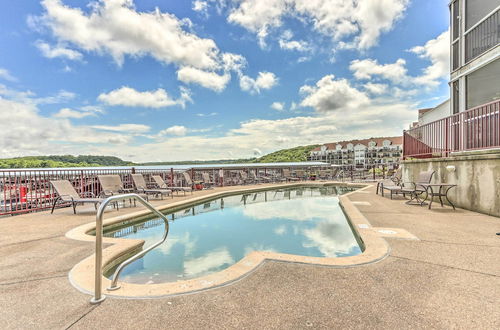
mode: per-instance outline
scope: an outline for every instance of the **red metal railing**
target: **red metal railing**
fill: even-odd
[[[403,158],[420,158],[447,157],[452,152],[496,148],[500,148],[500,99],[496,101],[482,105],[460,113],[426,124],[404,131],[403,138]]]

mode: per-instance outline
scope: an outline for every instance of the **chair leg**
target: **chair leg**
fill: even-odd
[[[60,198],[61,197],[57,197],[54,201],[51,212],[51,214],[53,214],[55,207],[57,203]]]

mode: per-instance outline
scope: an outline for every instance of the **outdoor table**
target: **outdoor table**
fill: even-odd
[[[431,209],[431,206],[433,201],[433,197],[439,197],[440,202],[442,207],[444,206],[443,203],[442,197],[445,197],[448,202],[453,208],[455,211],[455,207],[454,204],[450,201],[448,197],[448,193],[450,189],[457,186],[458,185],[452,184],[441,183],[429,184],[425,184],[423,183],[419,185],[425,188],[427,193],[425,200],[430,197],[429,206],[428,208]]]

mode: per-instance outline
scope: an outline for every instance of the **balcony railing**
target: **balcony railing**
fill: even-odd
[[[500,43],[500,10],[497,11],[466,33],[465,40],[465,61],[466,63],[477,57]]]
[[[467,151],[481,149],[500,148],[500,99],[496,101],[482,105],[460,113],[405,131],[403,137],[403,158],[420,158],[447,157],[452,152]]]

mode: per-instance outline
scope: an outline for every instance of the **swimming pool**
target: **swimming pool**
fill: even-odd
[[[338,202],[338,196],[354,189],[337,186],[324,187],[302,187],[263,191],[225,197],[206,202],[169,214],[170,230],[166,242],[124,268],[120,280],[128,283],[146,284],[172,282],[200,277],[223,270],[234,264],[253,251],[267,251],[313,257],[339,257],[359,255],[362,250]],[[146,241],[145,248],[161,239],[164,231],[163,219],[151,218],[116,228],[105,230],[105,237],[142,239]],[[114,269],[107,272],[109,278]]]

